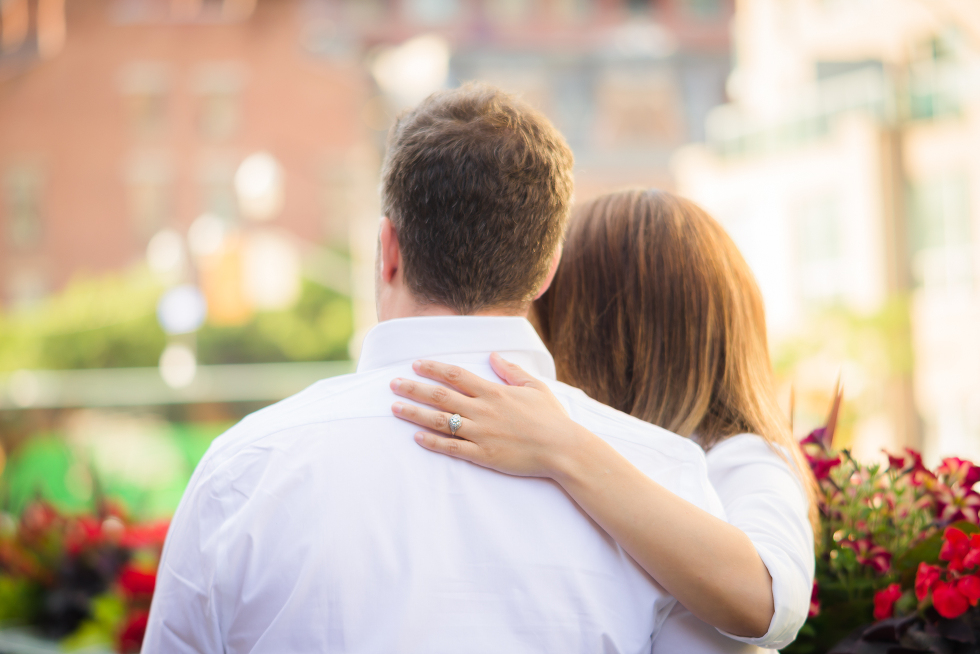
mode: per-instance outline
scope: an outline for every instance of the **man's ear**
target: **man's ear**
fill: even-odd
[[[400,249],[397,234],[390,220],[386,217],[382,217],[380,226],[379,247],[380,280],[390,284],[400,269]]]
[[[562,253],[562,245],[560,242],[552,258],[549,271],[534,299],[537,300],[545,293],[552,283],[558,267]]]

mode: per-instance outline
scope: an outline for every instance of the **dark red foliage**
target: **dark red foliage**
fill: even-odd
[[[815,579],[813,586],[809,608],[808,617],[814,617],[820,615],[820,602],[818,596],[818,583]]]
[[[118,645],[118,651],[122,654],[134,654],[140,651],[148,622],[149,611],[143,610],[139,610],[130,614],[124,627],[119,636]]]

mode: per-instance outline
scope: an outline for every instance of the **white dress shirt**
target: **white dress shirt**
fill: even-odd
[[[195,471],[173,520],[163,554],[143,654],[440,653],[646,653],[675,602],[551,480],[509,476],[424,450],[412,440],[416,427],[391,416],[393,377],[415,378],[410,363],[423,357],[460,365],[488,379],[496,379],[487,361],[493,350],[547,381],[573,418],[603,438],[653,479],[696,505],[720,515],[724,512],[709,482],[704,454],[696,444],[595,402],[580,392],[556,381],[552,359],[527,320],[507,317],[435,317],[394,320],[380,324],[367,335],[356,374],[320,381],[303,392],[252,415],[215,440]]]
[[[788,463],[758,435],[742,434],[727,439],[714,446],[707,454],[709,477],[724,505],[729,522],[746,533],[757,549],[772,578],[775,611],[768,632],[760,638],[744,638],[726,635],[696,618],[680,604],[676,605],[656,640],[657,649],[695,654],[742,654],[772,652],[791,643],[808,616],[814,573],[814,539],[808,515],[808,500],[802,485]]]

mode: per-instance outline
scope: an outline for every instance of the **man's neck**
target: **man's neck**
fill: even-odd
[[[379,321],[383,321],[401,318],[421,317],[456,316],[462,315],[450,307],[435,303],[422,304],[415,301],[407,302],[393,302],[383,306],[379,305],[378,309]],[[526,318],[529,310],[529,305],[524,305],[520,308],[504,306],[488,307],[465,315],[489,317],[494,316],[519,317]]]

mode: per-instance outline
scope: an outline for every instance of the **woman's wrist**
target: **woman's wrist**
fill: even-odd
[[[568,490],[573,486],[583,484],[588,476],[592,473],[596,463],[597,446],[605,445],[604,441],[584,427],[569,419],[569,426],[567,444],[551,454],[550,460],[546,464],[549,471],[549,477]]]

